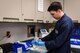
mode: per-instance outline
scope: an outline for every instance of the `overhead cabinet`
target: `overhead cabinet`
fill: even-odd
[[[50,16],[49,12],[47,10],[50,4],[50,0],[42,0],[42,1],[36,0],[36,19],[37,19],[37,22],[42,21],[42,22],[47,23],[47,22],[50,22],[50,19],[51,19]],[[39,9],[40,7],[43,7],[43,8]],[[41,4],[40,3],[41,2]],[[41,6],[40,5],[41,5]],[[43,5],[43,6],[42,6]]]
[[[50,18],[50,15],[49,12],[47,12],[48,7],[50,5],[50,0],[0,0],[0,21],[7,21],[7,22],[45,22],[46,23],[46,22],[50,22],[52,19]],[[42,4],[40,4],[40,5],[42,5],[42,6],[40,6],[40,7],[43,7],[44,8],[38,9],[39,8],[39,4],[40,2],[39,1],[41,1]],[[42,10],[42,12],[39,11],[39,10]],[[42,4],[43,4],[43,5]]]
[[[0,21],[19,21],[19,20],[21,17],[21,0],[0,0]]]
[[[35,10],[36,2],[35,1],[37,0],[0,0],[0,21],[4,21],[17,22],[21,22],[30,21],[34,21],[35,17]]]
[[[36,18],[36,12],[35,14],[36,8],[36,0],[22,0],[22,17],[24,20],[24,22],[34,22]]]

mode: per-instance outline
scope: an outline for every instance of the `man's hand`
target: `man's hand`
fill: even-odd
[[[45,42],[44,42],[39,39],[37,40],[33,40],[32,43],[33,44],[40,46],[45,46]]]

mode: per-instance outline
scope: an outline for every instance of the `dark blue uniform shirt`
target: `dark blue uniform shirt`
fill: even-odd
[[[42,38],[42,41],[46,42],[45,43],[45,45],[48,51],[48,53],[70,53],[71,52],[70,49],[70,38],[71,34],[74,29],[74,25],[71,19],[65,14],[60,18],[62,19],[58,20],[53,31],[48,35],[46,37]]]

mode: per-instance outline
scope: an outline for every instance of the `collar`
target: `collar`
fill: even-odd
[[[61,17],[62,18],[57,21],[58,22],[59,22],[64,18],[66,14],[65,14]]]

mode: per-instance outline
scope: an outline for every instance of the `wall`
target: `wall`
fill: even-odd
[[[35,26],[35,31],[39,32],[40,31],[38,30],[43,28],[49,30],[49,29],[54,27],[54,23],[20,23],[14,22],[16,23],[11,23],[7,22],[6,24],[6,22],[2,22],[1,24],[0,22],[0,41],[1,39],[0,44],[8,43],[11,42],[12,43],[18,41],[22,41],[27,40],[28,36],[31,36],[29,35],[28,34],[29,30],[28,32],[28,26]],[[11,32],[11,37],[9,38],[6,37],[2,40],[1,41],[2,37],[6,36],[6,32],[9,31]]]
[[[74,20],[78,20],[80,23],[79,18],[80,20],[80,9],[79,4],[80,6],[80,0],[64,0],[64,12],[68,15]]]
[[[27,38],[27,25],[24,23],[0,23],[0,39],[4,36],[6,35],[6,31],[11,31],[11,37],[10,38],[6,38],[6,36],[1,42],[0,40],[0,44],[11,42],[20,41],[28,39]]]

